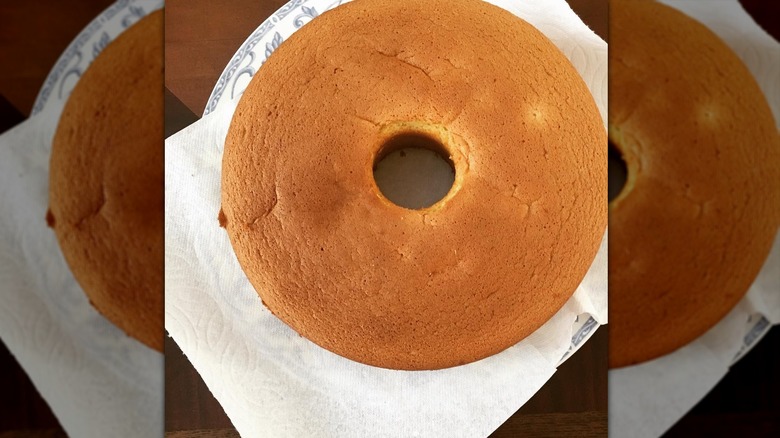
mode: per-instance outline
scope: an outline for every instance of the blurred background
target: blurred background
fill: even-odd
[[[101,12],[114,2],[113,0],[85,0],[73,1],[51,0],[37,0],[33,2],[0,1],[0,66],[0,123],[0,134],[29,117],[36,97],[46,77],[59,57],[75,37]],[[2,342],[0,341],[0,421],[0,437],[65,437],[62,429],[46,403],[40,396],[32,383]]]

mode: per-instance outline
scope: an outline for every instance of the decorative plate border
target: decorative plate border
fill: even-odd
[[[227,101],[238,101],[247,84],[240,84],[239,80],[247,76],[250,80],[257,70],[282,42],[307,23],[320,14],[352,0],[291,0],[283,6],[261,24],[241,45],[221,74],[208,99],[204,115],[211,113]],[[224,95],[229,98],[223,100]]]
[[[61,109],[79,78],[87,68],[107,45],[127,28],[148,14],[163,7],[163,0],[118,0],[110,6],[88,24],[70,44],[59,58],[45,80],[43,85],[36,98],[31,115],[35,115],[57,104],[57,109]]]
[[[562,364],[582,346],[593,334],[600,325],[592,316],[586,313],[579,315],[573,324],[573,333],[569,348],[561,358],[557,365],[558,367]]]
[[[772,327],[772,323],[761,313],[757,313],[749,316],[746,322],[747,330],[742,339],[742,344],[739,350],[732,359],[730,366],[733,365],[745,356],[750,350],[757,345],[760,340],[767,334]]]

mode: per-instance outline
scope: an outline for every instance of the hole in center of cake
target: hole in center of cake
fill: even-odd
[[[608,156],[608,200],[611,202],[620,195],[626,183],[628,174],[628,169],[622,154],[610,139],[609,143]]]
[[[432,206],[445,197],[452,187],[455,179],[454,166],[445,149],[438,141],[426,135],[414,133],[403,133],[393,137],[384,144],[376,158],[373,168],[374,179],[381,193],[389,200],[395,204],[408,209],[422,209]]]

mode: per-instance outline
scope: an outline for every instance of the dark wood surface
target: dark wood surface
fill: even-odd
[[[280,0],[237,0],[229,1],[187,0],[169,0],[166,4],[166,134],[170,135],[197,119],[202,113],[211,90],[229,59],[252,31],[286,1]],[[522,431],[524,436],[559,436],[573,434],[580,436],[606,436],[607,388],[607,330],[602,327],[582,349],[563,365],[541,390],[492,436],[511,437]],[[198,374],[172,339],[167,338],[166,346],[166,436],[236,436],[231,423]],[[605,37],[607,29],[607,1],[571,0],[572,6],[597,33]]]
[[[493,437],[503,436],[508,437],[541,438],[576,437],[586,438],[607,436],[607,429],[606,424],[607,416],[605,412],[579,412],[577,413],[561,413],[535,414],[513,417],[512,429],[501,429],[506,432],[496,432]],[[236,430],[231,428],[222,429],[205,429],[169,432],[165,433],[167,438],[236,438],[240,436]]]
[[[53,429],[19,430],[0,432],[0,438],[67,438],[67,434],[60,428],[55,428]]]
[[[36,429],[54,431],[62,431],[58,421],[51,411],[49,407],[37,391],[25,372],[18,364],[15,359],[7,349],[4,343],[0,342],[0,394],[0,438],[4,437],[3,433],[9,434],[13,431],[17,432],[25,430]]]

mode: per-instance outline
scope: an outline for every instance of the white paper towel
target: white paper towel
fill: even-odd
[[[93,21],[69,48],[57,64],[39,97],[33,117],[0,136],[0,336],[51,408],[66,432],[73,437],[146,437],[163,436],[163,355],[130,338],[96,312],[73,277],[60,251],[54,232],[48,228],[45,219],[48,203],[48,172],[52,138],[64,103],[77,77],[107,43],[143,15],[161,7],[160,1],[120,0]]]
[[[226,233],[218,225],[222,147],[235,105],[220,104],[215,111],[166,141],[166,328],[183,350],[243,436],[298,436],[380,437],[415,436],[480,437],[488,435],[518,409],[547,381],[571,347],[574,320],[592,315],[599,323],[606,323],[606,238],[592,268],[572,299],[551,320],[526,340],[499,354],[472,364],[439,371],[410,372],[381,369],[353,362],[326,351],[299,336],[265,309],[237,263]],[[499,1],[495,3],[528,20],[548,36],[566,54],[588,84],[605,120],[607,97],[606,44],[590,31],[563,1],[536,1],[517,2]],[[303,2],[295,0],[280,10],[285,15]]]
[[[753,347],[768,330],[771,325],[780,323],[780,235],[778,235],[771,253],[758,277],[744,299],[718,324],[692,343],[664,357],[635,366],[609,371],[609,430],[612,437],[653,438],[660,436],[681,418],[707,394],[728,371],[729,367]],[[736,0],[706,1],[662,0],[667,4],[680,10],[706,25],[722,38],[739,56],[757,79],[771,106],[776,120],[780,125],[780,45],[756,25]]]

